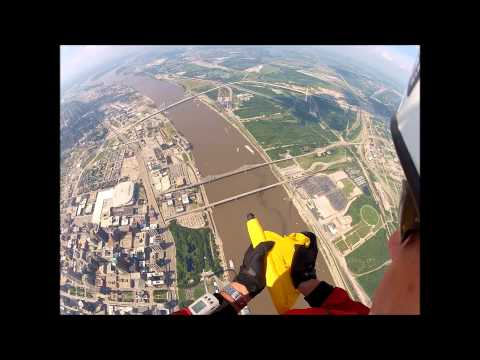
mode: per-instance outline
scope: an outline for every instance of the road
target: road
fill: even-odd
[[[136,290],[139,291],[145,291],[149,292],[149,297],[148,302],[138,301],[134,296],[134,300],[130,302],[124,301],[125,302],[120,301],[116,301],[110,300],[106,298],[101,300],[104,303],[108,305],[131,306],[150,306],[159,304],[153,301],[153,291],[151,292],[147,288],[142,290]],[[61,296],[64,296],[74,300],[79,300],[91,302],[96,302],[99,298],[89,298],[85,296],[81,296],[73,295],[61,290],[60,292]],[[119,289],[114,289],[117,291],[122,291]],[[128,289],[131,291],[134,289]]]

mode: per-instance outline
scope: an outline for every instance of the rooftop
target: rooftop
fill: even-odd
[[[116,185],[113,192],[113,207],[116,207],[133,204],[134,196],[134,183],[130,181],[125,181],[127,182],[122,182]]]

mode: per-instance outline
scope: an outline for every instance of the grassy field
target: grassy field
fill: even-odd
[[[167,298],[168,290],[154,290],[153,293],[153,298],[154,302],[159,303],[163,303],[167,301]]]
[[[346,153],[344,148],[337,148],[330,150],[330,154],[325,153],[320,156],[314,154],[300,158],[297,160],[300,165],[303,169],[309,169],[313,163],[318,162],[327,163],[336,161],[340,160],[344,158]]]
[[[348,250],[349,249],[344,240],[340,240],[335,243],[335,245],[339,251],[340,250],[342,253]]]
[[[346,237],[345,242],[351,246],[356,243],[361,239],[368,235],[372,230],[374,228],[369,225],[362,221],[358,224],[351,230],[345,234]]]
[[[342,163],[338,163],[331,165],[326,169],[324,171],[325,174],[330,174],[335,172],[339,170],[345,170],[346,166],[347,166],[352,163],[350,162],[340,162]],[[315,168],[312,170],[315,170],[316,166]]]
[[[316,124],[309,123],[303,126],[291,122],[292,118],[287,116],[283,119],[287,121],[254,121],[246,123],[245,126],[261,145],[263,147],[276,147],[293,144],[297,145],[297,148],[292,155],[299,155],[314,150],[315,148],[327,145],[329,142],[323,135],[324,131]]]
[[[179,287],[178,289],[179,303],[179,307],[182,308],[188,306],[192,303],[193,303],[193,299],[190,299],[190,297],[188,297],[185,289]]]
[[[389,259],[389,254],[387,244],[387,235],[385,229],[380,229],[377,233],[353,252],[346,256],[346,259],[348,266],[353,273],[362,273],[373,269],[379,266]]]
[[[378,213],[375,209],[368,205],[364,205],[360,210],[361,216],[364,222],[371,225],[376,225],[379,221],[379,217]]]
[[[265,64],[260,71],[261,76],[262,75],[265,75],[278,72],[280,71],[280,67],[267,64]]]
[[[261,75],[262,74],[260,78],[264,81],[275,82],[287,83],[302,86],[323,86],[325,87],[329,85],[321,80],[301,73],[295,70],[283,67],[279,68],[270,67],[264,70],[262,67]]]
[[[179,226],[175,220],[168,226],[175,240],[177,261],[177,274],[179,287],[191,287],[199,283],[202,270],[206,271],[211,270],[215,272],[221,270],[218,254],[212,254],[210,244],[212,235],[210,229],[192,229]]]
[[[122,292],[118,292],[118,300],[120,301],[129,302],[133,302],[134,298],[134,292],[132,291],[120,291]]]
[[[356,231],[355,231],[350,234],[351,235],[346,236],[345,242],[351,247],[359,241],[360,241],[360,237],[357,233]]]
[[[363,238],[374,228],[363,222],[362,221],[356,229],[356,233],[360,236],[358,237]]]
[[[163,126],[163,130],[164,130],[166,134],[169,139],[167,139],[168,141],[172,136],[175,132],[176,132],[172,125],[168,122],[166,122]]]
[[[334,98],[326,95],[316,96],[311,98],[311,106],[317,114],[319,119],[326,125],[333,129],[341,132],[345,130],[348,125],[354,120],[356,116],[355,112],[350,110],[346,110],[339,106]]]
[[[277,93],[272,90],[268,87],[258,85],[248,84],[243,84],[243,82],[240,86],[243,88],[262,94],[272,97],[274,97],[278,95]]]
[[[281,158],[281,155],[285,154],[287,152],[288,148],[277,148],[279,149],[274,149],[266,151],[267,155],[273,160],[277,160]]]
[[[193,293],[194,299],[196,299],[200,297],[205,294],[205,289],[204,284],[205,283],[201,282],[194,288]]]
[[[292,160],[285,160],[287,161],[283,161],[275,164],[280,168],[284,168],[295,165],[295,162]]]
[[[320,157],[317,156],[317,154],[310,154],[312,155],[305,156],[297,159],[297,161],[303,169],[309,169],[314,162],[320,161]]]
[[[236,71],[229,71],[221,69],[215,68],[210,68],[190,63],[186,64],[182,64],[176,71],[184,71],[185,73],[184,75],[188,77],[203,77],[206,79],[216,81],[236,81],[241,79],[242,74]]]
[[[226,60],[221,63],[221,66],[237,70],[244,70],[257,65],[260,63],[257,59],[248,59],[240,57],[234,57],[236,58],[231,58]]]
[[[361,122],[358,121],[355,127],[351,128],[349,132],[347,133],[345,130],[344,135],[345,133],[344,138],[348,141],[352,141],[356,139],[360,133],[362,128],[362,126]]]
[[[378,212],[379,210],[377,205],[372,197],[362,194],[356,199],[352,202],[346,214],[352,217],[352,226],[358,223],[362,220],[360,212],[362,207],[366,205],[370,205],[372,207]]]
[[[358,281],[362,287],[367,293],[370,297],[371,299],[373,296],[375,291],[383,277],[386,270],[387,270],[388,266],[385,266],[371,273],[358,277],[357,278]]]
[[[320,161],[328,163],[340,160],[345,159],[346,155],[346,151],[345,148],[339,147],[341,148],[335,148],[331,150],[329,150],[330,154],[324,153],[319,157]]]
[[[353,182],[349,179],[344,179],[340,181],[342,182],[344,186],[342,189],[342,190],[345,195],[348,200],[352,192],[354,188],[354,186]]]
[[[243,102],[241,106],[238,110],[234,110],[236,115],[242,118],[246,118],[264,115],[269,115],[283,111],[282,108],[271,101],[263,97],[259,96],[253,96],[250,100]]]
[[[215,87],[215,84],[213,84],[209,81],[197,79],[180,79],[182,80],[178,80],[178,83],[183,86],[186,90],[193,90],[197,92],[201,92]]]

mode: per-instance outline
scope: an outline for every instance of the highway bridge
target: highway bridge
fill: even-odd
[[[353,143],[342,141],[340,142],[334,143],[327,146],[305,154],[267,162],[258,164],[250,165],[245,165],[235,170],[220,174],[216,175],[210,175],[203,178],[200,181],[183,186],[175,189],[162,192],[160,195],[164,195],[168,193],[185,190],[190,188],[199,186],[228,177],[256,169],[265,166],[281,162],[311,155],[319,152],[323,152],[335,147],[356,145],[360,145],[363,143]]]
[[[127,131],[131,128],[152,117],[168,110],[187,101],[191,100],[199,96],[226,86],[237,83],[238,82],[233,82],[229,83],[225,83],[213,88],[182,99],[171,104],[163,107],[159,110],[143,118],[128,126],[121,130],[122,132],[126,132]]]
[[[151,118],[176,106],[193,99],[198,97],[209,92],[231,85],[242,83],[249,83],[262,85],[267,86],[280,88],[291,91],[299,93],[304,94],[304,92],[300,90],[280,85],[262,82],[246,80],[242,80],[238,81],[228,83],[221,84],[211,89],[189,96],[164,107],[153,113],[120,130],[119,131],[123,132],[127,131],[133,127]],[[316,96],[321,97],[323,94],[309,94],[312,96]],[[328,98],[324,98],[327,100],[332,100]]]
[[[210,203],[207,205],[190,210],[186,212],[180,213],[165,219],[165,221],[169,221],[182,216],[188,215],[195,212],[201,211],[235,200],[260,192],[282,185],[286,183],[294,181],[298,181],[314,175],[322,171],[323,170],[318,170],[303,176],[296,178],[291,178],[263,187],[232,196],[222,200]]]

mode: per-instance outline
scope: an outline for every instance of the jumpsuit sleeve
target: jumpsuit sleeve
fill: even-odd
[[[343,288],[335,287],[323,281],[309,294],[304,298],[311,307],[312,308],[302,309],[292,309],[286,312],[287,315],[306,315],[310,314],[325,315],[368,315],[370,311],[368,307],[359,302],[352,300],[348,294]]]

